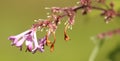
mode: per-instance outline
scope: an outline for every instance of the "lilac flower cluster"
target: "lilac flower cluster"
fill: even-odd
[[[42,52],[44,51],[43,48],[45,43],[45,39],[46,41],[45,37],[42,39],[38,41],[41,43],[38,43],[36,34],[36,30],[37,29],[34,28],[30,29],[22,33],[15,36],[10,36],[9,39],[10,40],[12,41],[12,45],[14,45],[20,48],[20,50],[22,50],[22,46],[25,41],[25,45],[27,46],[27,50],[26,51],[28,50],[30,52],[36,52],[34,51],[38,50]],[[43,41],[44,43],[42,43]]]
[[[51,52],[54,51],[54,45],[56,41],[56,37],[55,34],[59,24],[60,24],[62,20],[60,20],[64,17],[68,17],[68,21],[67,19],[65,23],[64,34],[64,38],[66,41],[70,40],[70,38],[67,33],[67,29],[72,29],[72,24],[73,26],[75,22],[74,17],[75,19],[75,12],[76,14],[77,10],[82,9],[82,15],[92,11],[93,9],[98,10],[100,10],[101,11],[103,16],[105,16],[105,21],[107,24],[110,20],[111,19],[116,16],[120,16],[120,14],[114,11],[116,10],[113,9],[114,5],[113,3],[110,3],[110,8],[106,9],[99,7],[93,6],[92,3],[94,1],[90,0],[80,0],[79,2],[79,6],[67,7],[62,8],[58,7],[54,7],[50,8],[51,10],[51,15],[47,17],[49,18],[45,19],[42,19],[36,20],[36,23],[32,25],[32,27],[26,31],[20,34],[14,36],[10,36],[8,39],[12,41],[12,46],[15,46],[21,49],[19,50],[22,50],[22,47],[25,42],[26,48],[27,46],[26,51],[28,51],[34,53],[38,50],[38,51],[43,52],[44,52],[44,46],[46,46],[50,47],[50,50]],[[46,35],[43,38],[39,39],[37,37],[36,33],[38,30],[42,30],[43,29],[47,29]],[[105,0],[95,0],[94,2],[100,3],[101,4],[105,4]],[[97,37],[102,38],[107,35],[106,32],[104,36],[104,34],[101,34]],[[49,37],[52,35],[54,39],[54,41],[53,42],[49,40]]]

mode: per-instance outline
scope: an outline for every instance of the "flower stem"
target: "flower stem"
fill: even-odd
[[[100,48],[99,45],[96,45],[93,50],[90,56],[89,61],[95,61],[95,59],[98,53]]]

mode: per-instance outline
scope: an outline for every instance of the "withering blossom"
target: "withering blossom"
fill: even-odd
[[[98,10],[102,12],[102,14],[105,18],[105,22],[108,23],[113,17],[120,16],[120,15],[117,14],[119,13],[114,10],[114,6],[113,2],[109,5],[110,7],[105,9],[105,8],[94,6],[96,5],[92,5],[94,1],[95,2],[103,4],[105,4],[106,1],[104,0],[94,0],[96,1],[88,0],[79,0],[79,5],[78,5],[71,7],[62,7],[64,8],[58,7],[54,7],[48,8],[51,10],[51,14],[49,15],[47,19],[41,19],[35,20],[35,22],[32,26],[31,28],[26,31],[14,36],[11,36],[7,39],[11,40],[12,43],[10,44],[13,46],[15,46],[21,49],[19,50],[22,50],[22,47],[25,42],[26,50],[26,51],[33,52],[31,53],[36,53],[36,51],[44,52],[44,50],[45,46],[46,46],[50,47],[50,51],[53,52],[54,50],[55,44],[57,39],[56,38],[56,30],[58,29],[58,25],[62,23],[60,22],[65,22],[64,33],[63,32],[64,36],[64,40],[68,41],[69,39],[70,41],[70,38],[68,34],[67,35],[67,30],[70,29],[72,29],[72,27],[75,23],[75,15],[77,12],[77,11],[81,9],[82,11],[81,15],[82,14],[83,15],[88,13],[95,9],[96,10]],[[112,36],[113,34],[120,33],[120,32],[119,28],[118,30],[112,31],[106,33],[102,33],[96,36],[99,38],[102,39],[106,37],[107,36]],[[41,32],[42,34],[42,29],[46,29],[46,34],[42,37],[44,38],[39,38],[36,34],[36,32]],[[62,17],[63,18],[65,17],[69,18],[65,21],[62,21]],[[52,41],[48,38],[51,36],[52,36],[54,40]]]

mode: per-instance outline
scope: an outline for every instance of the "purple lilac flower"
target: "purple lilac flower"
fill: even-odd
[[[39,51],[44,52],[44,46],[46,43],[46,37],[45,37],[39,40]]]
[[[33,29],[30,33],[26,34],[26,44],[28,52],[29,51],[33,51],[31,50],[38,48],[38,44],[37,40],[36,31],[34,30]],[[34,44],[34,49],[33,47],[33,42]]]
[[[37,50],[41,51],[39,52],[44,52],[44,46],[46,43],[46,37],[43,37],[45,38],[39,39],[38,43],[38,47],[34,48],[32,51],[33,54],[36,53]]]
[[[36,34],[36,30],[37,29],[33,28],[31,29],[30,29],[22,33],[15,36],[10,36],[9,39],[10,40],[12,41],[12,45],[14,45],[21,48],[24,42],[25,42],[26,46],[27,46],[27,50],[30,52],[35,49],[38,48],[38,44]],[[33,42],[34,44],[34,49],[33,46]]]
[[[41,52],[44,52],[44,46],[48,43],[48,39],[51,33],[50,30],[49,30],[47,34],[47,36],[45,36],[42,38],[38,40],[38,47],[34,48],[32,51],[32,53],[35,53],[37,50]],[[50,42],[50,41],[49,40],[49,42]]]
[[[28,30],[24,32],[15,36],[10,36],[8,39],[12,41],[12,45],[15,45],[21,37],[22,38],[24,37],[22,36],[30,31],[31,30]]]

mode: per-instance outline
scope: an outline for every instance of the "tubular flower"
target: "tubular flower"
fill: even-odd
[[[44,37],[38,40],[38,47],[31,52],[34,53],[38,50],[41,52],[44,52],[44,46],[46,43],[46,37]]]
[[[30,52],[34,49],[38,47],[38,44],[36,34],[36,29],[32,28],[33,29],[30,29],[22,33],[15,36],[10,36],[9,39],[10,40],[12,41],[12,45],[16,45],[14,46],[20,47],[21,50],[22,48],[22,46],[25,41],[26,47],[27,45],[27,50]],[[34,42],[34,46],[33,48],[33,44]]]

